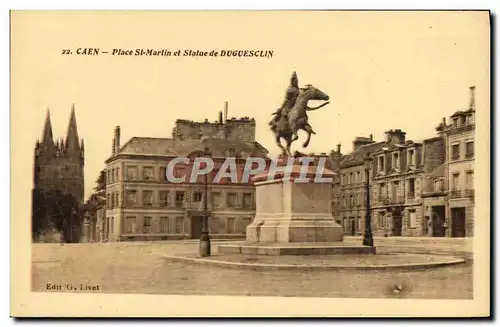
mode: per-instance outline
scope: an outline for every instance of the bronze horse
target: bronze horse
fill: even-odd
[[[272,125],[271,129],[275,135],[277,145],[281,148],[283,155],[288,156],[292,156],[290,148],[292,143],[298,139],[298,130],[304,130],[307,134],[307,138],[303,145],[304,148],[308,146],[312,134],[316,134],[308,122],[307,111],[316,110],[328,104],[328,101],[317,107],[308,107],[308,101],[313,100],[329,100],[329,96],[310,84],[300,89],[299,94],[293,107],[291,108],[286,117],[282,116],[278,122]],[[281,143],[281,137],[286,141],[286,148]]]

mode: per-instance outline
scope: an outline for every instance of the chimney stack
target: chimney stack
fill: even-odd
[[[228,101],[225,101],[224,112],[224,123],[228,122],[227,121],[228,113]]]
[[[112,140],[112,155],[115,155],[116,151],[115,150],[116,145],[116,141],[114,137]]]
[[[341,144],[337,144],[337,152],[340,153],[341,151]]]
[[[369,137],[372,142],[373,140],[373,134],[370,134]]]
[[[223,124],[223,115],[222,111],[219,111],[219,124]]]
[[[405,135],[407,134],[400,129],[391,130],[393,129],[390,130],[385,132],[385,138],[386,142],[389,142],[395,144],[404,144],[405,142]]]
[[[470,93],[470,102],[469,109],[474,109],[475,111],[475,86],[471,86],[469,87]]]
[[[116,126],[115,129],[115,154],[117,154],[119,152],[120,148],[120,126]]]

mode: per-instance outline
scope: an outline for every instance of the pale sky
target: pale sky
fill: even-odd
[[[41,138],[46,109],[50,108],[54,137],[65,137],[72,103],[75,103],[79,137],[85,141],[85,197],[90,196],[96,178],[110,154],[114,126],[121,125],[121,145],[134,136],[153,137],[170,137],[176,118],[215,121],[225,101],[229,101],[229,117],[253,116],[257,122],[257,140],[273,153],[279,152],[267,125],[272,113],[281,103],[292,71],[297,70],[300,85],[311,84],[330,95],[330,105],[309,114],[310,122],[316,132],[306,152],[328,152],[341,142],[343,154],[351,151],[353,138],[373,134],[376,141],[382,140],[384,131],[398,127],[407,132],[407,139],[419,140],[435,136],[435,128],[442,118],[468,106],[470,85],[476,85],[477,112],[488,111],[489,83],[489,24],[487,12],[331,12],[107,12],[80,12],[12,13],[12,161],[23,171],[12,179],[32,186],[33,150],[36,140]],[[231,58],[129,57],[61,55],[62,49],[75,50],[80,47],[94,47],[108,52],[114,48],[197,49],[208,51],[215,49],[241,49],[274,50],[272,59]],[[303,152],[300,139],[292,147]]]

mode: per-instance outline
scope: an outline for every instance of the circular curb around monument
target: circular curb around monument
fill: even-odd
[[[381,265],[368,266],[370,265],[296,265],[262,264],[235,262],[199,258],[176,256],[162,256],[166,260],[181,263],[204,265],[218,267],[238,269],[259,270],[286,270],[309,271],[366,271],[401,270],[417,270],[441,267],[466,263],[466,259],[448,256],[440,256],[444,261],[429,263],[403,264]]]

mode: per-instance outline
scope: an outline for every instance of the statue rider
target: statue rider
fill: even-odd
[[[297,98],[299,94],[298,80],[296,72],[293,72],[290,82],[290,84],[286,91],[285,99],[281,107],[277,111],[271,114],[275,116],[272,121],[268,122],[270,126],[275,126],[279,122],[282,117],[286,119],[289,112],[294,106]]]

